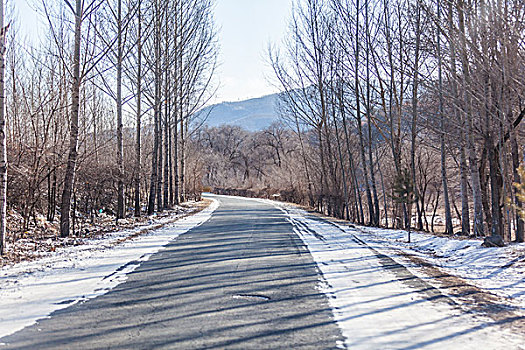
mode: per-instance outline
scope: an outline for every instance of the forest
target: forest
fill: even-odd
[[[210,149],[204,183],[225,193],[272,197],[307,205],[323,213],[364,225],[424,230],[450,235],[485,237],[485,245],[500,246],[509,241],[524,241],[523,200],[524,115],[525,49],[525,4],[521,1],[440,1],[307,0],[296,2],[285,43],[269,47],[268,53],[281,93],[279,108],[283,121],[260,133],[250,134],[240,129],[226,127],[198,132],[196,140],[199,149]]]
[[[217,32],[213,17],[213,2],[209,0],[147,1],[139,0],[99,0],[49,1],[32,2],[35,8],[47,21],[47,31],[39,43],[27,50],[17,49],[27,46],[17,21],[16,3],[8,2],[5,7],[4,40],[2,80],[5,90],[3,128],[0,133],[4,135],[4,165],[7,157],[7,194],[3,194],[3,211],[0,235],[0,252],[5,246],[6,240],[12,242],[37,229],[54,232],[61,237],[73,236],[80,220],[95,221],[100,212],[114,217],[116,221],[129,216],[149,215],[169,208],[190,198],[193,194],[186,193],[186,166],[189,119],[208,102],[215,89],[211,80],[217,65]]]
[[[47,30],[41,41],[28,49],[16,15],[16,3],[3,1],[0,22],[0,201],[0,249],[37,228],[64,237],[74,235],[78,220],[94,221],[101,212],[118,220],[133,216],[144,216],[167,210],[187,200],[199,200],[203,191],[278,199],[308,206],[324,214],[375,227],[409,228],[449,235],[484,237],[487,246],[501,246],[510,241],[524,242],[525,169],[523,164],[525,148],[525,3],[520,0],[295,0],[285,41],[270,44],[266,54],[275,74],[272,81],[281,94],[277,108],[282,119],[261,132],[251,132],[235,126],[207,127],[201,110],[209,104],[217,88],[213,78],[218,66],[218,43],[213,0],[39,0],[33,4],[47,22]]]

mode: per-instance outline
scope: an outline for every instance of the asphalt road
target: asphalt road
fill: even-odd
[[[7,343],[1,349],[226,349],[334,349],[343,343],[343,337],[333,318],[326,296],[317,289],[319,272],[311,256],[280,211],[269,205],[247,200],[220,197],[220,205],[209,221],[181,236],[130,274],[127,281],[103,296],[57,311],[47,318],[10,336],[0,339],[0,343]]]

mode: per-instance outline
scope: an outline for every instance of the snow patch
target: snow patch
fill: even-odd
[[[308,248],[324,278],[319,287],[327,296],[337,322],[345,337],[345,345],[352,349],[483,349],[507,348],[512,349],[523,349],[524,337],[499,327],[490,319],[465,313],[454,306],[454,302],[390,258],[389,252],[382,250],[384,246],[404,246],[406,232],[387,230],[371,230],[363,234],[360,228],[350,228],[314,218],[305,211],[281,203],[265,200],[283,211],[296,232]],[[497,252],[478,247],[480,242],[458,241],[427,235],[413,234],[414,243],[406,246],[406,250],[418,247],[424,252],[443,257],[461,256],[450,261],[449,266],[457,271],[477,270],[483,272],[488,286],[498,284],[498,273],[488,273],[484,270],[488,265],[497,266],[507,263],[504,251]],[[521,295],[523,277],[511,273],[505,278],[506,272],[499,274],[499,278],[506,279],[505,286],[515,290],[509,293]],[[375,235],[389,236],[380,241]],[[508,281],[513,279],[516,285],[508,285]]]
[[[90,240],[86,244],[62,249],[36,261],[20,263],[0,270],[0,338],[13,333],[35,323],[39,319],[47,317],[53,312],[70,306],[76,303],[103,295],[126,280],[128,274],[178,236],[206,222],[219,205],[215,199],[209,207],[196,214],[184,217],[165,227],[130,239],[118,245],[114,244],[146,228],[142,227],[137,229],[120,231],[103,238]],[[163,219],[165,223],[174,218]],[[156,222],[152,227],[160,223]]]
[[[459,240],[417,232],[411,232],[411,243],[406,243],[406,232],[401,230],[392,230],[364,227],[351,228],[343,226],[338,226],[345,232],[356,235],[365,240],[370,245],[379,249],[394,248],[418,256],[439,267],[444,271],[452,275],[459,276],[471,284],[505,298],[515,306],[525,310],[525,244],[514,244],[501,248],[490,248],[482,247],[480,240]]]

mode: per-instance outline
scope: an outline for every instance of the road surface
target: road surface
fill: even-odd
[[[0,340],[0,349],[133,349],[167,348],[174,349],[334,349],[343,343],[343,337],[335,322],[326,296],[317,289],[319,272],[311,256],[280,211],[269,205],[240,199],[220,198],[221,204],[209,221],[181,236],[130,274],[127,281],[103,296],[54,312],[51,317]]]
[[[49,317],[0,340],[0,350],[7,349],[336,349],[348,346],[352,349],[499,349],[523,349],[521,339],[500,329],[498,324],[523,322],[523,318],[495,322],[464,312],[459,307],[451,306],[446,296],[393,260],[377,252],[350,235],[343,235],[338,229],[330,231],[328,222],[312,217],[296,216],[267,203],[239,198],[215,196],[221,204],[208,221],[180,236],[129,274],[127,280],[106,294],[55,312]],[[334,299],[329,300],[322,291],[327,285],[336,290]],[[305,246],[303,240],[309,244],[311,254]],[[324,279],[318,266],[325,272]]]

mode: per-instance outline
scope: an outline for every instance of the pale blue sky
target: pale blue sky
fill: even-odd
[[[288,17],[290,17],[292,0],[216,0],[216,24],[220,28],[219,41],[221,47],[219,59],[220,65],[217,77],[220,82],[220,87],[214,102],[242,100],[276,92],[276,88],[269,83],[267,78],[272,76],[272,71],[267,62],[267,48],[269,43],[280,43],[285,35]],[[38,35],[38,15],[26,4],[35,2],[35,0],[10,0],[15,2],[19,12],[21,28],[34,36]]]
[[[236,100],[257,97],[273,92],[277,90],[268,83],[266,77],[271,76],[273,72],[267,63],[267,47],[270,42],[280,43],[286,33],[287,21],[291,13],[291,0],[217,0],[216,15],[217,24],[221,29],[220,37],[221,51],[220,60],[222,64],[220,72],[222,87],[219,91],[218,100]]]

